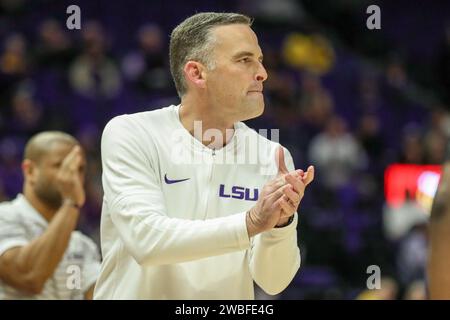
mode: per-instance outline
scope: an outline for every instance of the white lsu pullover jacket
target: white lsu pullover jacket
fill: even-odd
[[[249,239],[246,226],[245,212],[253,207],[265,183],[277,174],[276,151],[279,144],[264,138],[241,122],[235,124],[235,133],[231,141],[222,149],[213,151],[194,138],[182,125],[179,119],[179,106],[173,105],[159,110],[119,116],[111,120],[104,129],[101,146],[104,196],[101,221],[101,246],[103,257],[101,272],[95,288],[94,299],[254,299],[253,280],[268,294],[278,294],[287,287],[300,267],[300,253],[297,243],[297,212],[292,223],[285,227],[272,229]],[[229,162],[230,158],[238,159],[246,153],[254,156],[255,140],[259,146],[260,158],[236,164],[237,160]],[[289,171],[295,170],[290,152],[285,152],[286,164]]]

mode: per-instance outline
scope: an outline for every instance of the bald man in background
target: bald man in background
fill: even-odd
[[[85,201],[84,181],[86,161],[84,154],[77,140],[68,134],[56,131],[41,132],[32,137],[26,146],[22,166],[24,177],[23,194],[19,194],[13,201],[0,203],[0,300],[11,299],[91,299],[100,266],[100,259],[97,247],[93,241],[79,232],[75,231],[81,208]]]

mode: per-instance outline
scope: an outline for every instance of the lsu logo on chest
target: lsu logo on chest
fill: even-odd
[[[232,186],[231,188],[227,188],[224,184],[220,184],[219,191],[219,197],[226,198],[230,198],[249,201],[257,201],[259,196],[259,192],[258,188],[254,188],[252,189],[244,187],[238,186]]]

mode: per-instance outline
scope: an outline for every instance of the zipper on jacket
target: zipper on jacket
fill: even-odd
[[[212,163],[210,167],[210,171],[208,177],[207,185],[207,189],[205,199],[205,211],[204,218],[205,220],[208,216],[208,211],[209,197],[211,192],[212,184],[212,179],[213,171],[215,163],[215,149],[213,149],[212,152]]]

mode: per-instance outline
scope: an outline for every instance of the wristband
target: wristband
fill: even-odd
[[[285,227],[289,225],[293,222],[294,219],[294,215],[292,215],[288,220],[288,221],[285,225],[279,226],[275,226],[275,228],[281,228]]]

